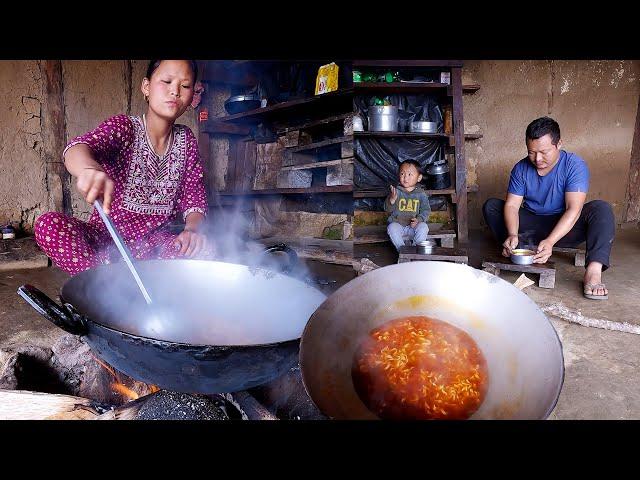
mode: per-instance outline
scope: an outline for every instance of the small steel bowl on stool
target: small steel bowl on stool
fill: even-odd
[[[426,240],[421,242],[420,242],[416,245],[417,247],[417,253],[426,254],[432,253],[433,249],[436,245],[436,242],[433,240]]]
[[[523,265],[528,265],[533,264],[533,259],[536,252],[532,250],[526,249],[513,249],[510,257],[511,261],[516,264]]]

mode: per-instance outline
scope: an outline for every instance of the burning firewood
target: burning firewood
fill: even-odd
[[[255,399],[252,395],[247,392],[236,392],[232,394],[225,394],[224,397],[241,411],[243,419],[252,420],[278,420],[278,417],[275,415]]]
[[[0,420],[30,420],[53,419],[95,419],[105,411],[103,406],[91,400],[74,396],[17,390],[0,390]]]
[[[143,420],[147,419],[178,420],[228,420],[230,417],[224,407],[214,398],[203,395],[193,395],[161,390],[144,396],[116,407],[108,406],[92,400],[76,396],[17,390],[0,390],[0,420]],[[279,419],[247,392],[237,392],[232,394],[225,394],[222,398],[238,409],[243,419],[256,420],[275,420]]]

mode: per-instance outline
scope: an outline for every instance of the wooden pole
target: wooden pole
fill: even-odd
[[[95,419],[101,414],[90,406],[95,403],[88,399],[74,396],[17,390],[0,390],[0,420],[32,420],[55,419]]]
[[[640,222],[640,97],[636,116],[636,120],[630,159],[630,167],[626,198],[627,202],[625,218],[625,222]]]
[[[63,163],[62,153],[66,144],[65,129],[62,64],[61,60],[43,60],[39,62],[43,81],[43,100],[41,112],[41,119],[43,143],[43,154],[45,162],[47,178],[47,186],[49,194],[49,210],[71,214],[71,199],[68,183],[69,175]]]
[[[455,174],[456,196],[456,218],[458,242],[464,244],[468,242],[468,216],[467,193],[467,173],[466,164],[463,113],[462,86],[462,72],[460,67],[451,67],[451,81],[453,109],[453,123],[455,143]]]

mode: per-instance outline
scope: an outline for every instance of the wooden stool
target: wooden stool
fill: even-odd
[[[413,261],[447,261],[468,264],[468,257],[466,249],[456,248],[440,247],[436,246],[431,248],[431,253],[417,253],[418,247],[416,246],[402,246],[399,251],[399,257],[397,263],[401,263]]]
[[[552,289],[555,285],[555,275],[556,271],[554,262],[547,261],[545,264],[541,264],[521,265],[512,263],[509,258],[503,257],[499,258],[493,258],[483,261],[482,264],[483,270],[493,274],[499,276],[501,270],[538,274],[539,276],[538,286],[542,288],[547,288]]]
[[[434,240],[438,241],[440,246],[444,247],[453,248],[456,234],[451,232],[442,230],[443,231],[436,231],[433,233],[429,232],[427,235],[427,240]],[[406,246],[412,246],[411,243],[413,241],[413,237],[409,236],[402,236]]]
[[[574,259],[574,266],[585,266],[585,261],[586,251],[582,249],[576,248],[554,247],[553,246],[552,253],[558,252],[563,253],[570,253],[575,254]]]

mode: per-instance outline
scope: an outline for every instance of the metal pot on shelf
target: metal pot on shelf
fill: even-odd
[[[378,106],[370,106],[368,110],[368,115],[369,131],[380,132],[394,132],[398,131],[398,107],[393,105],[382,105]]]
[[[352,121],[353,129],[354,132],[360,132],[364,131],[364,127],[362,118],[357,114],[355,114]]]
[[[426,167],[425,171],[426,175],[426,184],[428,189],[437,190],[447,189],[451,187],[451,179],[449,166],[446,160],[440,160]]]

